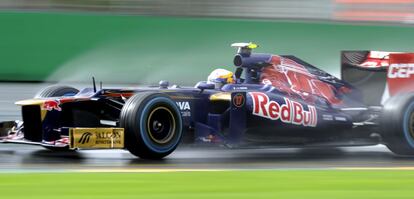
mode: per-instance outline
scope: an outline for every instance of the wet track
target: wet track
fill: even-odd
[[[364,168],[414,167],[414,158],[399,157],[395,156],[384,147],[380,146],[372,147],[359,147],[343,149],[272,149],[248,150],[208,149],[204,148],[182,147],[167,158],[159,161],[153,161],[143,160],[136,158],[125,151],[119,150],[105,150],[58,152],[54,152],[35,146],[10,145],[2,145],[0,148],[0,169],[7,170],[83,170],[109,169],[122,170],[147,169],[220,169],[294,169],[357,168],[365,167]]]
[[[328,149],[253,149],[244,149],[240,150],[217,148],[200,148],[192,146],[182,146],[175,152],[164,160],[156,161],[141,160],[122,150],[93,150],[83,151],[53,152],[38,146],[7,144],[0,144],[0,171],[28,171],[83,170],[109,169],[114,170],[130,170],[141,169],[145,170],[158,169],[241,169],[313,169],[336,168],[409,168],[414,168],[414,158],[397,156],[393,154],[385,147],[381,145],[370,147],[360,147]],[[40,84],[18,84],[0,83],[0,90],[2,94],[0,98],[0,120],[14,120],[20,117],[19,108],[14,106],[13,102],[20,99],[31,98],[38,89],[44,86]]]

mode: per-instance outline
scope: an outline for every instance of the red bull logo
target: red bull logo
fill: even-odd
[[[286,104],[279,104],[278,102],[269,100],[269,98],[266,94],[259,92],[251,92],[249,93],[253,100],[253,114],[258,116],[273,120],[279,120],[285,123],[313,127],[317,126],[317,111],[315,107],[308,105],[308,111],[306,111],[301,103],[291,100],[287,98],[284,98]]]
[[[62,110],[60,106],[60,101],[58,100],[47,100],[49,101],[45,101],[42,106],[42,110],[52,111],[53,110],[61,111]]]

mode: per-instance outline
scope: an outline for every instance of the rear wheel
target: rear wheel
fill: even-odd
[[[392,97],[385,103],[381,123],[382,135],[384,139],[386,146],[393,152],[400,155],[414,155],[414,93],[406,93],[408,94],[397,95]]]
[[[76,95],[79,91],[78,89],[72,87],[61,85],[51,85],[53,86],[49,86],[42,89],[36,94],[34,98],[40,98],[57,97],[68,96],[72,96]],[[66,151],[70,149],[67,147],[60,147],[44,146],[44,148],[54,151]]]
[[[182,121],[180,112],[174,101],[170,99],[167,95],[160,93],[146,92],[136,94],[129,99],[128,100],[122,109],[120,117],[120,126],[125,129],[125,147],[133,154],[144,159],[160,159],[168,155],[173,152],[180,142],[182,137]]]

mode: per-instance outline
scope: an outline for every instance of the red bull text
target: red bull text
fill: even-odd
[[[316,127],[317,123],[317,111],[315,107],[307,104],[308,111],[306,111],[301,103],[289,99],[284,97],[285,104],[279,104],[278,102],[269,100],[269,98],[266,94],[259,92],[251,92],[249,93],[253,100],[253,114],[258,116],[273,120],[279,120],[285,123],[312,127]]]

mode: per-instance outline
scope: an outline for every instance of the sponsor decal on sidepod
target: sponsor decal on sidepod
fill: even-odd
[[[236,94],[233,98],[233,104],[235,107],[239,107],[239,108],[243,106],[245,102],[244,96],[241,94],[240,93]]]
[[[191,110],[190,105],[188,101],[178,101],[180,102],[176,102],[176,103],[180,110],[184,111],[189,110]]]
[[[258,116],[273,120],[279,120],[285,123],[314,127],[317,125],[317,111],[315,107],[307,104],[308,111],[305,110],[302,104],[293,100],[287,99],[289,98],[284,98],[285,104],[279,104],[278,102],[269,100],[269,97],[265,93],[257,92],[249,92],[249,93],[253,100],[253,114]]]

